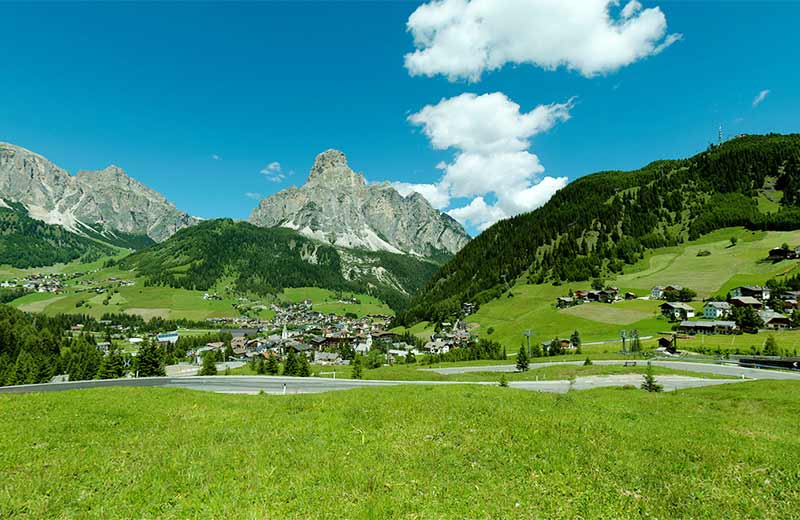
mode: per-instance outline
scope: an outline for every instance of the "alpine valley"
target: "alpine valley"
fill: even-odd
[[[403,308],[441,266],[469,241],[469,236],[455,220],[431,207],[421,195],[401,196],[390,184],[367,184],[363,176],[351,171],[342,152],[331,150],[318,155],[306,184],[263,199],[247,223],[223,219],[202,221],[179,210],[164,197],[129,177],[114,165],[98,172],[79,172],[74,177],[41,156],[14,145],[1,144],[0,153],[0,261],[16,268],[32,268],[73,261],[90,262],[112,254],[115,266],[140,277],[145,286],[222,293],[229,297],[277,295],[287,288],[311,287],[369,295],[398,310]],[[136,250],[127,257],[124,251]]]

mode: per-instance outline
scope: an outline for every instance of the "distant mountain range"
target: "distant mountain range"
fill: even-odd
[[[363,176],[349,168],[344,152],[329,150],[317,156],[306,183],[300,187],[292,187],[263,199],[250,216],[250,223],[263,227],[283,227],[293,229],[308,237],[340,248],[408,254],[421,257],[449,257],[458,251],[471,239],[461,225],[449,216],[433,208],[423,196],[414,193],[406,197],[401,195],[388,183],[368,184]]]
[[[248,223],[222,219],[202,221],[181,211],[160,194],[126,175],[124,171],[112,165],[100,171],[81,171],[72,176],[43,157],[15,145],[0,143],[0,262],[20,267],[37,267],[79,259],[93,259],[115,252],[114,246],[140,250],[122,261],[123,265],[138,272],[150,284],[209,290],[224,282],[237,292],[276,292],[285,287],[315,286],[329,289],[368,292],[397,308],[404,306],[440,266],[471,239],[457,221],[431,207],[421,195],[401,196],[390,184],[368,184],[363,177],[350,169],[343,153],[331,149],[318,155],[305,186],[293,187],[262,200]]]
[[[179,210],[162,195],[130,177],[120,168],[113,166],[97,171],[80,171],[73,176],[40,155],[9,143],[0,143],[0,205],[7,206],[13,202],[21,204],[32,218],[54,225],[59,225],[78,235],[91,236],[99,234],[111,241],[116,240],[118,234],[145,236],[157,242],[165,240],[179,229],[197,223],[197,219]]]

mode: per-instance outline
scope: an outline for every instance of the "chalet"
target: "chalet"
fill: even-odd
[[[742,296],[740,297],[733,297],[729,299],[728,303],[733,307],[751,307],[757,310],[763,309],[763,303],[757,299],[753,297],[747,296]]]
[[[624,299],[627,300],[635,300],[637,297],[635,293],[631,292],[626,292],[624,296]]]
[[[670,338],[662,337],[658,339],[658,346],[656,349],[657,352],[665,352],[673,355],[677,353],[676,340],[674,335]]]
[[[364,342],[359,342],[355,347],[355,352],[359,354],[367,354],[371,350],[373,342],[372,336],[368,334]]]
[[[423,350],[431,354],[445,354],[449,352],[451,347],[449,343],[442,339],[436,339],[425,344]]]
[[[589,291],[583,290],[579,290],[574,292],[574,298],[577,300],[582,302],[588,300],[589,296]]]
[[[314,352],[314,363],[318,364],[327,365],[334,364],[338,363],[341,359],[339,353],[325,352]]]
[[[576,301],[574,298],[570,297],[559,297],[556,301],[556,307],[559,308],[566,308],[575,305]]]
[[[706,303],[704,307],[704,317],[713,320],[724,319],[728,317],[732,314],[731,304],[724,302],[711,301]]]
[[[105,355],[106,354],[108,354],[109,350],[110,350],[111,344],[110,342],[99,342],[96,344],[96,348]]]
[[[785,291],[780,297],[781,299],[786,300],[800,300],[800,291],[797,291],[794,290],[790,291]]]
[[[163,346],[168,345],[174,345],[178,341],[179,337],[178,332],[171,332],[169,333],[162,333],[157,335],[156,338],[159,344]]]
[[[791,327],[792,324],[790,319],[784,315],[773,311],[765,310],[757,313],[764,323],[764,326],[769,329],[783,329]]]
[[[769,288],[758,286],[742,286],[734,288],[731,292],[731,298],[751,297],[763,302],[770,299],[771,294]]]
[[[769,253],[768,259],[774,262],[782,261],[783,260],[796,259],[800,257],[800,246],[793,249],[788,247],[777,247],[770,250]]]
[[[619,289],[615,287],[609,287],[600,291],[599,292],[599,301],[606,303],[611,303],[615,301],[619,298]]]
[[[716,321],[703,320],[701,321],[683,321],[679,324],[678,329],[680,332],[688,334],[729,334],[734,333],[737,329],[736,323],[732,321]]]
[[[652,288],[650,298],[656,300],[664,299],[665,292],[670,291],[679,291],[683,289],[683,287],[679,285],[669,285],[665,286],[657,286]]]
[[[686,320],[687,318],[691,318],[695,316],[695,312],[694,308],[687,304],[682,302],[666,302],[660,306],[662,314],[669,319],[677,321],[680,320]]]
[[[462,311],[466,317],[472,314],[476,311],[476,305],[473,303],[466,302],[462,303]]]

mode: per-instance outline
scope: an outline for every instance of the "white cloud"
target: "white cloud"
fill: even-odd
[[[466,206],[448,211],[449,215],[464,225],[473,226],[483,231],[493,223],[509,216],[496,206],[487,205],[483,197],[476,197]]]
[[[262,174],[269,180],[273,182],[279,182],[284,180],[286,176],[283,171],[280,163],[276,161],[273,161],[263,168],[260,172]]]
[[[405,55],[405,65],[411,75],[446,75],[450,80],[463,79],[478,81],[484,72],[501,68],[506,64],[532,64],[550,71],[562,66],[588,77],[611,72],[647,57],[657,54],[681,38],[681,34],[667,34],[667,19],[659,7],[645,8],[636,0],[629,1],[620,11],[618,0],[432,0],[416,9],[408,19],[407,28],[413,37],[416,50]]]
[[[752,107],[754,108],[761,104],[766,98],[770,93],[770,89],[764,89],[759,92],[753,100],[752,103]]]
[[[440,184],[416,184],[401,182],[391,182],[392,186],[404,197],[416,192],[424,196],[433,207],[440,210],[445,209],[450,203],[450,196],[446,187]]]
[[[529,151],[531,137],[551,129],[556,123],[568,120],[573,106],[573,100],[558,104],[541,105],[526,113],[520,111],[520,106],[500,92],[480,96],[468,93],[427,106],[409,117],[410,122],[421,127],[435,149],[452,149],[456,152],[451,162],[438,164],[437,168],[443,170],[443,175],[437,184],[420,184],[394,183],[401,193],[417,191],[428,199],[433,206],[441,209],[449,207],[453,198],[474,197],[468,205],[447,212],[465,225],[474,226],[482,230],[498,220],[532,210],[542,205],[559,189],[566,185],[567,178],[539,177],[545,171],[537,156]],[[497,201],[491,205],[486,202],[485,195],[493,193]]]
[[[260,200],[262,198],[262,194],[257,192],[246,192],[244,193],[245,197],[256,200]]]
[[[221,156],[217,155],[218,154],[214,154],[211,156],[212,160],[218,161],[222,160]]]

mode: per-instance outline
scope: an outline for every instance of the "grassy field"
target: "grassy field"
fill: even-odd
[[[4,441],[4,454],[0,461],[0,517],[5,519],[74,518],[413,518],[792,518],[799,500],[800,441],[795,432],[800,406],[800,383],[762,381],[652,395],[639,390],[610,389],[555,395],[492,387],[423,387],[366,389],[300,396],[232,396],[167,389],[120,388],[0,397],[0,436]]]
[[[762,284],[772,277],[788,274],[800,268],[800,262],[788,261],[775,264],[764,261],[769,250],[785,242],[793,245],[800,244],[800,231],[786,232],[751,232],[738,227],[715,232],[681,246],[660,249],[647,255],[641,262],[627,267],[625,273],[606,282],[641,296],[648,296],[652,287],[657,285],[678,284],[697,290],[699,298],[725,293],[735,286],[746,284]],[[663,302],[638,300],[609,304],[591,303],[564,309],[555,309],[556,297],[568,295],[569,290],[589,289],[589,282],[567,283],[561,286],[528,284],[521,280],[512,289],[513,297],[504,297],[483,305],[468,321],[478,327],[476,331],[482,336],[499,341],[511,352],[516,351],[523,340],[522,333],[531,328],[535,335],[530,341],[546,342],[555,337],[567,337],[577,328],[585,342],[601,341],[618,338],[620,329],[637,329],[643,337],[671,330],[671,324],[661,316],[658,307]],[[586,346],[584,350],[596,353],[613,349],[610,345],[599,348]],[[702,302],[696,301],[691,304],[702,315]],[[702,250],[710,251],[711,255],[698,257],[697,253]],[[730,244],[731,236],[739,239],[736,247]]]
[[[238,299],[230,295],[220,300],[203,300],[204,291],[198,291],[165,287],[145,287],[143,279],[135,277],[133,273],[113,267],[103,269],[103,261],[90,264],[73,263],[40,269],[21,270],[0,266],[0,280],[36,273],[53,272],[83,272],[87,274],[69,282],[64,294],[32,293],[16,300],[10,304],[24,311],[49,314],[68,313],[83,313],[98,318],[107,312],[137,314],[147,319],[155,317],[175,319],[203,320],[208,318],[241,316],[242,312],[234,307]],[[276,298],[258,299],[262,304],[267,305],[276,301],[297,302],[310,299],[319,312],[343,314],[350,312],[360,316],[368,314],[394,314],[389,307],[369,295],[347,294],[358,299],[361,304],[340,304],[334,292],[315,288],[286,289]],[[112,278],[135,281],[136,285],[129,287],[117,287],[118,283],[108,281]],[[269,309],[251,312],[255,316],[268,319],[275,314]],[[86,290],[94,287],[111,287],[111,291],[99,294]]]

